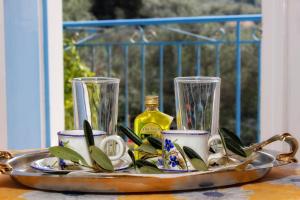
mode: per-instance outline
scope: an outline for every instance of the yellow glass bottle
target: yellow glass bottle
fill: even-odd
[[[150,135],[154,137],[161,138],[161,131],[165,130],[169,130],[173,119],[173,117],[159,111],[158,106],[159,105],[158,96],[146,96],[145,99],[145,107],[146,107],[145,111],[137,116],[134,121],[134,131],[143,141]],[[135,152],[136,158],[140,159],[143,155],[143,154],[139,152]]]

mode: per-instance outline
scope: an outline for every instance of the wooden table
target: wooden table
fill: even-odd
[[[56,199],[77,200],[83,199],[120,200],[162,200],[166,199],[175,200],[195,199],[200,200],[204,199],[205,200],[231,200],[248,199],[255,200],[259,199],[268,200],[279,200],[300,199],[300,164],[291,164],[289,165],[275,168],[263,179],[259,181],[239,186],[229,187],[218,189],[176,193],[146,194],[122,195],[81,194],[75,193],[71,193],[49,192],[30,189],[22,186],[16,183],[7,175],[0,175],[0,200],[20,199],[39,200],[52,200]]]

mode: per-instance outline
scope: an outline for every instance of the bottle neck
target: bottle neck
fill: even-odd
[[[146,106],[145,110],[148,111],[158,111],[158,105],[147,104],[144,106]]]

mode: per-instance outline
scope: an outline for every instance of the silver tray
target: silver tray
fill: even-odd
[[[257,180],[263,177],[274,167],[287,164],[291,162],[295,162],[294,156],[297,150],[298,145],[296,140],[292,140],[291,147],[292,151],[290,153],[282,154],[276,156],[271,153],[264,150],[257,151],[258,157],[251,163],[252,167],[249,169],[241,171],[230,169],[219,171],[174,173],[158,174],[138,174],[125,171],[114,173],[100,173],[91,175],[91,173],[79,173],[63,175],[43,173],[30,167],[31,162],[42,158],[49,157],[49,152],[46,150],[34,152],[30,152],[18,155],[12,158],[8,152],[0,152],[0,157],[6,157],[0,161],[0,170],[5,174],[9,175],[16,181],[26,186],[37,189],[55,191],[59,191],[97,193],[126,193],[149,192],[160,192],[177,191],[203,189],[219,187],[245,183]],[[271,142],[268,139],[269,143],[264,142],[256,145],[252,148],[260,148]],[[283,138],[286,142],[290,141],[287,137]]]

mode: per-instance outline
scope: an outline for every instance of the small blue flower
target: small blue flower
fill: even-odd
[[[67,167],[66,163],[63,159],[59,159],[59,166],[60,166],[62,170],[66,168]]]
[[[169,164],[170,165],[173,167],[177,166],[178,164],[179,166],[179,161],[178,161],[176,156],[172,156],[171,154]]]
[[[59,166],[60,166],[62,170],[66,168],[67,166],[66,162],[62,159],[59,159]],[[61,141],[63,140],[59,140],[59,142],[58,140],[59,146],[63,147],[68,143]]]
[[[172,140],[166,139],[165,140],[165,148],[169,153],[170,149],[174,148],[174,146],[172,142],[170,141]]]

